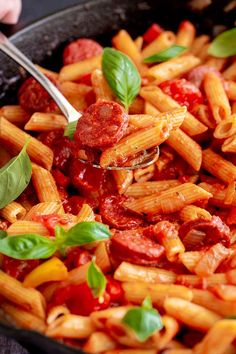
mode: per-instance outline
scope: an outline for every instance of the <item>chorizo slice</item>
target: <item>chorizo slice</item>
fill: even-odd
[[[118,195],[109,195],[102,198],[100,202],[100,213],[102,217],[103,222],[104,222],[117,229],[123,230],[128,229],[136,228],[143,225],[143,217],[125,208],[123,204],[127,199],[127,197]]]
[[[201,219],[192,220],[183,224],[179,230],[179,235],[183,242],[187,250],[196,250],[196,248],[200,248],[209,245],[213,245],[220,242],[226,247],[230,247],[230,230],[228,226],[217,216],[213,216],[211,220]]]
[[[143,235],[143,231],[140,227],[139,229],[135,229],[122,231],[116,231],[114,235],[111,239],[110,250],[113,258],[119,261],[126,261],[141,265],[156,265],[160,259],[163,255],[165,251],[164,247]]]
[[[22,84],[18,93],[18,97],[20,105],[25,111],[29,113],[38,112],[43,112],[47,113],[56,112],[58,108],[55,102],[47,92],[34,78],[30,77]],[[54,85],[58,87],[58,83],[51,77],[47,76]]]
[[[124,111],[121,105],[117,103],[108,101],[98,101],[90,106],[83,114],[81,118],[79,119],[74,137],[75,140],[79,142],[82,146],[101,149],[109,147],[115,145],[123,136],[126,129],[128,125],[128,115]]]
[[[100,44],[93,40],[85,38],[81,38],[72,42],[65,47],[63,54],[63,64],[66,65],[72,64],[81,61],[97,56],[101,54],[103,50],[103,48]]]

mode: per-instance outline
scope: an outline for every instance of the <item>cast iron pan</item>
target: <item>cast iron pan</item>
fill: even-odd
[[[199,33],[206,33],[214,35],[228,27],[233,27],[236,13],[235,9],[225,12],[224,8],[231,0],[212,0],[212,4],[201,10],[194,10],[189,4],[193,1],[177,0],[100,0],[88,1],[82,0],[78,5],[50,16],[28,27],[11,37],[12,42],[35,62],[55,70],[59,69],[61,65],[61,55],[63,48],[68,41],[80,37],[90,37],[98,40],[101,44],[109,46],[111,36],[121,28],[127,29],[134,37],[141,34],[153,22],[157,22],[168,29],[175,30],[182,19],[189,19],[196,24]],[[84,353],[80,350],[72,349],[33,332],[18,329],[14,329],[0,325],[0,333],[13,337],[33,353],[55,354],[63,354]],[[16,103],[17,89],[25,75],[24,71],[19,69],[17,65],[4,55],[0,53],[0,105]]]

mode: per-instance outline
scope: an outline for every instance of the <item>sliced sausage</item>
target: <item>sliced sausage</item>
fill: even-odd
[[[200,248],[209,245],[213,245],[219,242],[223,244],[226,248],[230,246],[230,230],[228,226],[217,216],[213,216],[211,220],[202,219],[198,219],[187,222],[182,225],[179,230],[179,235],[183,242],[187,250],[196,250],[196,248]]]
[[[103,50],[102,46],[100,46],[100,44],[93,40],[84,38],[82,38],[74,41],[67,45],[64,50],[63,55],[63,61],[64,65],[72,64],[101,54]]]
[[[30,77],[24,82],[19,91],[18,96],[20,105],[25,111],[29,113],[38,112],[43,112],[48,113],[57,111],[58,109],[57,105],[51,97],[47,92],[34,78]],[[49,76],[47,77],[57,86],[58,86],[57,82]]]
[[[115,228],[122,230],[136,228],[139,226],[143,225],[143,217],[125,208],[123,204],[127,199],[125,196],[115,195],[110,195],[102,198],[100,202],[100,213],[102,217],[103,222],[104,222]]]
[[[164,247],[150,239],[144,236],[142,229],[132,229],[134,230],[116,231],[114,235],[111,239],[110,251],[113,257],[119,261],[126,261],[142,265],[156,265],[164,253]]]
[[[128,116],[120,105],[114,102],[106,101],[99,101],[90,106],[83,114],[79,120],[77,126],[76,132],[73,138],[77,141],[82,145],[86,147],[99,148],[103,149],[114,145],[122,138],[126,129],[128,125]]]
[[[189,71],[186,75],[186,79],[192,83],[197,87],[200,88],[203,82],[204,78],[207,73],[212,72],[218,75],[218,76],[222,76],[221,75],[218,70],[214,67],[206,65],[201,65],[199,66],[198,66]]]

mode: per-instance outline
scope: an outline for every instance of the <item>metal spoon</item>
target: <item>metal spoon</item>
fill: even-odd
[[[12,44],[4,34],[0,32],[0,50],[6,54],[33,76],[44,88],[54,100],[68,121],[68,123],[78,120],[82,116],[67,100],[52,82],[41,72],[38,69],[14,44]],[[144,155],[144,159],[140,163],[128,166],[111,166],[105,168],[108,170],[132,170],[146,167],[152,164],[158,159],[159,155],[159,147],[155,147],[147,151]],[[101,168],[101,166],[97,164],[92,163],[82,159],[78,159],[82,162],[91,165],[96,168]]]

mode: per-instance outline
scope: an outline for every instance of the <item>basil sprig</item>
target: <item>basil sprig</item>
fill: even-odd
[[[63,255],[65,253],[65,249],[70,246],[81,246],[92,242],[106,239],[110,237],[111,235],[108,228],[103,224],[96,222],[82,222],[77,224],[67,231],[66,231],[61,227],[57,226],[55,232],[55,238],[48,238],[35,234],[25,234],[6,237],[6,233],[2,234],[3,238],[0,238],[0,253],[16,259],[26,260],[35,259],[43,259],[51,257],[56,251],[60,251]]]
[[[132,329],[135,333],[139,341],[142,342],[146,341],[154,332],[159,331],[163,328],[163,324],[160,315],[157,310],[153,308],[150,297],[146,297],[142,303],[141,307],[135,307],[129,310],[126,314],[123,319],[123,323]]]
[[[70,137],[68,138],[71,140],[72,140],[74,136],[75,130],[76,132],[76,128],[78,121],[77,119],[76,121],[70,122],[65,128],[64,132],[64,136]]]
[[[31,178],[32,167],[30,159],[26,151],[27,143],[18,155],[13,158],[4,166],[0,170],[0,209],[3,208],[14,200],[22,193],[29,183]]]
[[[186,47],[178,45],[174,45],[170,47],[155,54],[144,59],[144,62],[147,63],[163,62],[171,59],[178,56],[186,50]]]
[[[93,295],[95,298],[99,298],[99,301],[102,302],[103,300],[103,295],[106,288],[107,281],[106,278],[100,269],[96,264],[95,261],[95,257],[93,257],[93,258],[90,265],[88,269],[87,276],[87,283],[90,288],[91,288]]]
[[[103,74],[106,80],[114,93],[125,107],[127,110],[132,103],[139,92],[141,84],[141,78],[137,69],[133,62],[126,55],[119,51],[111,48],[105,48],[103,52],[102,61],[102,68]]]
[[[208,54],[209,54],[216,57],[225,58],[232,56],[236,54],[236,28],[235,28],[225,31],[216,37],[212,42],[208,49]]]

